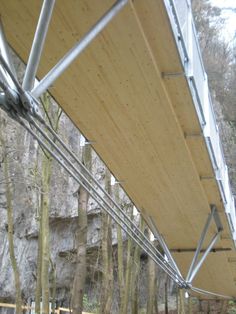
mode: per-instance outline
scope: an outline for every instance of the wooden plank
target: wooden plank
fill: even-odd
[[[68,308],[58,307],[60,308],[55,309],[56,314],[57,313],[64,312],[72,313],[73,311]],[[16,304],[2,303],[0,303],[0,307],[3,308],[16,308]],[[34,308],[29,306],[22,306],[22,309],[30,310],[34,310]],[[83,314],[92,314],[94,313],[87,312],[83,312]]]
[[[196,276],[193,282],[193,285],[199,288],[216,293],[234,297],[235,292],[235,283],[233,279],[236,273],[235,269],[233,270],[231,266],[228,262],[228,255],[233,254],[231,253],[229,254],[225,252],[219,252],[215,253],[210,253],[207,258],[199,272]],[[182,267],[180,267],[184,274],[187,274],[193,255],[194,254],[188,253],[175,253],[174,256],[177,262]]]
[[[14,308],[12,309],[16,308],[16,304],[2,303],[0,303],[0,308]],[[22,305],[22,309],[29,310],[33,308],[28,306]]]
[[[73,313],[73,310],[72,310],[68,308],[59,307],[57,310],[60,312],[58,313],[63,312]],[[92,314],[94,313],[87,312],[83,312],[83,314]]]

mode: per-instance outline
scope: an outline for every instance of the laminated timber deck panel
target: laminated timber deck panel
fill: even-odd
[[[129,3],[107,27],[55,83],[49,91],[74,123],[89,140],[94,141],[93,146],[117,179],[123,182],[122,186],[140,210],[147,216],[151,216],[171,249],[182,248],[196,248],[198,240],[212,203],[217,204],[224,227],[224,237],[215,246],[220,248],[227,247],[233,248],[231,252],[211,253],[193,283],[200,288],[236,297],[235,284],[236,272],[235,265],[227,262],[229,257],[236,257],[218,188],[214,180],[205,183],[199,178],[205,175],[214,176],[209,157],[203,139],[185,138],[186,134],[201,133],[200,127],[186,79],[182,77],[171,79],[163,79],[162,72],[179,72],[183,70],[164,4],[162,0],[137,0]],[[38,74],[41,79],[55,64],[113,3],[109,0],[99,1],[89,0],[73,1],[57,0]],[[23,61],[27,61],[42,1],[20,0],[0,0],[0,11],[10,44]],[[185,275],[191,259],[191,253],[175,253],[178,265]],[[211,225],[208,240],[214,234],[215,228]]]

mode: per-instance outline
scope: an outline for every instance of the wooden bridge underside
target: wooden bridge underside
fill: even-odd
[[[233,250],[210,253],[193,283],[197,287],[222,294],[236,296],[235,284],[236,276],[236,263],[231,262],[236,256],[224,208],[205,143],[194,107],[186,78],[182,76],[163,78],[163,73],[182,73],[183,69],[163,1],[150,0],[130,2],[56,82],[50,89],[51,94],[87,139],[93,141],[93,147],[104,161],[130,197],[146,217],[151,217],[164,237],[170,249],[189,249],[196,248],[201,232],[210,211],[210,204],[216,204],[224,229],[220,238],[215,248],[229,248]],[[69,1],[57,0],[38,73],[38,79],[42,78],[55,64],[113,3],[109,0],[97,1],[91,0]],[[41,6],[41,1],[21,0],[0,0],[1,15],[10,44],[23,61],[27,62],[28,57]],[[183,274],[187,273],[193,253],[187,252],[173,254]],[[215,233],[215,227],[213,223],[207,240]],[[194,134],[198,136],[185,136]]]

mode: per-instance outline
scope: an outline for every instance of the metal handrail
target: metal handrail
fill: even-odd
[[[187,74],[188,72],[188,63],[196,62],[200,64],[202,72],[202,84],[201,82],[201,78],[193,67],[193,72],[190,76],[186,76],[190,90],[192,95],[195,108],[205,139],[210,159],[214,165],[215,176],[221,196],[224,201],[225,208],[227,213],[228,221],[233,238],[236,237],[236,221],[234,203],[230,185],[228,178],[228,173],[223,152],[222,144],[219,135],[211,98],[207,81],[207,76],[205,70],[200,47],[197,36],[197,33],[193,19],[190,2],[186,0],[186,6],[188,13],[187,19],[190,15],[190,20],[188,26],[188,32],[189,36],[192,40],[184,38],[181,27],[178,7],[179,1],[167,0],[165,2],[168,15],[172,26],[173,32],[177,45],[182,64],[184,67]],[[193,44],[195,46],[194,55],[192,53]],[[186,56],[188,56],[188,61],[186,64]],[[202,86],[203,90],[199,90]],[[176,39],[176,32],[178,36]],[[198,59],[193,60],[194,57]],[[229,208],[230,205],[233,208]],[[171,11],[169,8],[170,5]]]

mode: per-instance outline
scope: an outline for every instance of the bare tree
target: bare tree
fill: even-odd
[[[4,140],[1,130],[2,130],[0,127],[0,142],[2,147],[3,163],[3,168],[5,180],[5,190],[7,209],[7,228],[9,248],[10,259],[12,268],[13,269],[15,285],[15,291],[16,295],[15,299],[16,305],[16,314],[21,314],[22,312],[22,304],[21,291],[20,276],[14,249],[14,232],[13,215],[12,192],[11,188],[11,184],[9,170],[9,162],[8,157],[9,159],[8,153],[6,149],[5,138]],[[3,125],[2,121],[0,125]]]
[[[129,236],[127,242],[126,259],[125,278],[125,284],[124,299],[122,311],[123,314],[128,313],[129,303],[131,295],[131,288],[132,290],[131,283],[131,276],[133,263],[134,245],[133,241]],[[130,204],[128,210],[131,220],[133,220],[133,205]]]
[[[118,275],[118,280],[119,298],[119,302],[120,314],[122,314],[123,305],[124,299],[124,292],[125,294],[124,287],[124,254],[123,241],[122,230],[120,226],[121,225],[116,224],[117,242],[117,255]],[[119,184],[115,184],[113,190],[114,198],[117,204],[120,204],[119,188]]]
[[[50,188],[52,173],[52,164],[53,160],[51,156],[43,150],[42,161],[42,166],[41,187],[40,194],[41,192],[40,212],[39,216],[40,220],[40,225],[38,245],[38,259],[37,257],[38,264],[37,271],[36,294],[36,302],[35,307],[36,313],[40,313],[40,300],[42,295],[42,310],[43,314],[49,314],[49,304],[50,296],[49,275],[50,257],[49,236],[49,220],[50,198]],[[56,114],[53,110],[53,106],[50,95],[45,92],[41,100],[45,115],[45,117],[53,128],[55,132],[58,132],[60,118],[62,113],[61,109],[57,109]]]
[[[112,245],[112,230],[111,217],[107,213],[103,212],[102,213],[102,265],[103,269],[102,274],[102,283],[100,303],[100,308],[99,312],[102,314],[107,314],[111,313],[113,293],[114,286],[113,283],[113,265],[112,254],[113,250]],[[106,167],[105,174],[105,188],[111,196],[111,187],[110,183],[111,179],[111,175],[108,169]]]
[[[157,279],[156,281],[157,275],[157,268],[155,263],[149,256],[148,261],[148,291],[147,310],[147,314],[153,314],[155,310],[155,306],[157,290],[157,285],[156,287]],[[151,232],[149,229],[149,237],[151,241]]]
[[[181,314],[185,314],[185,300],[184,293],[183,289],[179,289],[177,290],[179,303],[178,308],[178,313]]]
[[[74,314],[81,314],[83,310],[83,303],[84,289],[86,277],[86,272],[87,268],[86,261],[87,237],[87,214],[88,200],[89,196],[87,191],[80,185],[78,192],[78,221],[77,238],[76,243],[77,241],[77,247],[76,266],[73,284],[72,297],[72,308]],[[84,145],[82,153],[82,159],[83,163],[89,171],[91,171],[92,165],[91,145]]]
[[[215,94],[216,100],[220,102],[223,107],[231,92],[227,87],[230,80],[231,66],[233,59],[233,55],[229,45],[220,34],[225,22],[221,15],[221,11],[218,7],[214,7],[209,0],[192,0],[192,7],[202,53],[211,91]]]
[[[140,282],[140,256],[141,250],[139,246],[137,245],[135,245],[133,262],[133,266],[131,282],[132,289],[131,290],[131,313],[134,314],[138,314],[139,312],[139,287],[141,283]],[[142,232],[144,232],[145,225],[142,217],[140,214],[139,219],[139,227]]]

